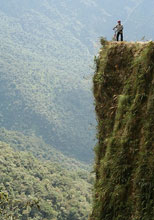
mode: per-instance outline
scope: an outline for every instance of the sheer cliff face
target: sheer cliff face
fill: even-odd
[[[104,42],[102,40],[103,45],[99,55],[96,59],[96,72],[93,79],[94,87],[94,94],[96,107],[96,111],[98,123],[98,134],[97,132],[98,143],[95,149],[95,168],[96,178],[94,192],[93,211],[90,220],[152,220],[154,217],[154,162],[154,112],[154,42],[144,43]]]

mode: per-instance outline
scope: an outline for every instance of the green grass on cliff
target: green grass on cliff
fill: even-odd
[[[94,191],[93,212],[91,216],[91,220],[154,220],[154,214],[154,149],[153,145],[154,141],[154,43],[152,42],[142,44],[140,43],[124,43],[105,42],[96,61],[96,72],[93,79],[94,85],[94,92],[98,125],[98,143],[95,149],[96,154],[95,161],[95,168],[96,178]]]

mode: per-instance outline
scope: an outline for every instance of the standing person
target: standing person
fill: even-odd
[[[119,41],[119,34],[121,37],[121,41],[123,41],[123,24],[122,26],[121,21],[118,21],[118,24],[112,29],[115,30],[117,34],[116,37],[117,41]]]

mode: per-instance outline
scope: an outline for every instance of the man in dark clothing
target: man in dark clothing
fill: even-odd
[[[118,42],[119,40],[119,36],[121,36],[121,41],[123,41],[123,24],[122,26],[121,21],[118,21],[118,24],[112,29],[116,31],[116,38]]]

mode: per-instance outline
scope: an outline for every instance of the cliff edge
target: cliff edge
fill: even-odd
[[[96,64],[96,71],[93,80],[93,89],[95,100],[98,125],[97,132],[98,143],[95,147],[95,168],[96,179],[94,188],[93,209],[90,220],[154,220],[154,42],[141,43],[141,42],[132,43],[122,42],[107,42],[102,40],[102,47],[98,56],[95,60]]]

